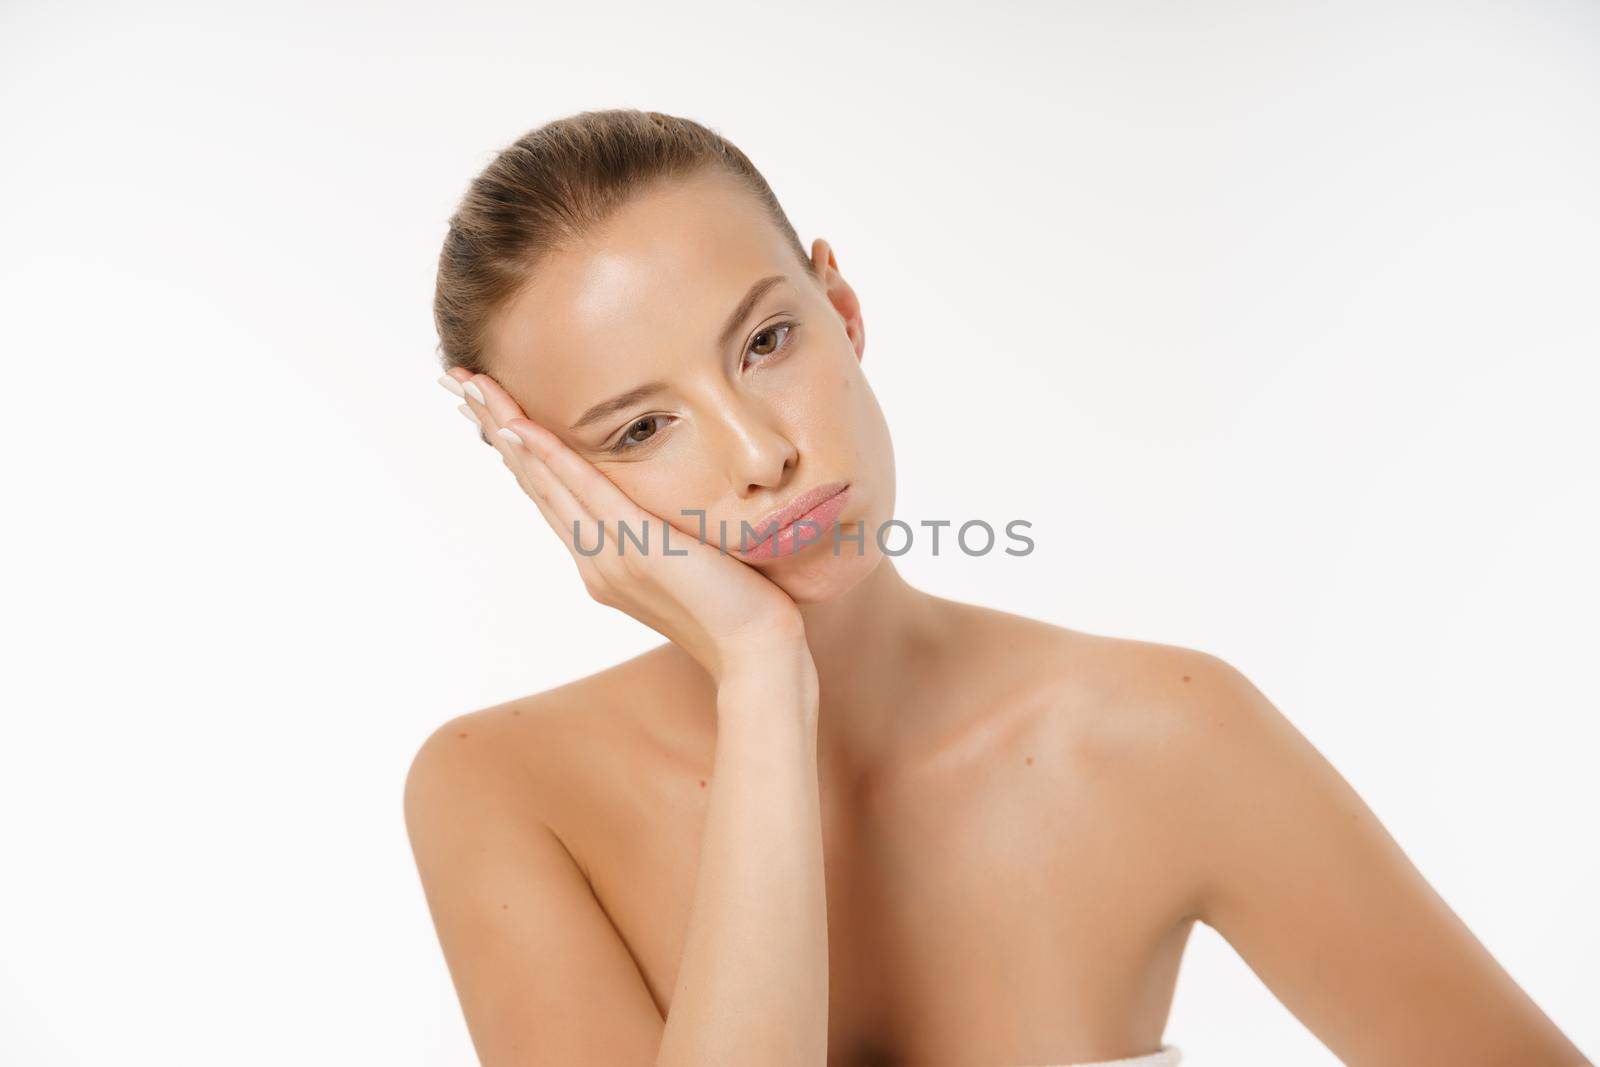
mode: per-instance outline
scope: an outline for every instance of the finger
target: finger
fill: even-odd
[[[475,389],[482,398],[482,403],[490,412],[497,426],[505,426],[512,418],[528,418],[527,414],[516,400],[495,380],[489,375],[480,373],[472,376],[463,386],[464,391],[470,392]]]
[[[508,467],[518,471],[517,461],[538,496],[543,496],[559,519],[558,531],[570,548],[574,546],[575,531],[598,530],[602,516],[626,519],[638,527],[650,517],[590,464],[564,445],[554,434],[527,417],[522,408],[489,374],[464,372],[451,375],[462,387],[469,410],[479,419],[492,444],[505,455]],[[561,469],[554,469],[519,427],[532,427],[557,445],[565,455]],[[609,508],[603,511],[592,505],[597,499]],[[498,432],[503,429],[511,431],[509,437]]]
[[[550,507],[555,517],[553,521],[565,541],[571,546],[574,535],[574,522],[580,530],[597,526],[597,519],[526,445],[515,431],[508,428],[502,428],[494,434],[496,445],[508,458],[508,464],[534,495]],[[584,534],[586,541],[590,535]]]
[[[526,418],[513,418],[506,427],[518,436],[531,452],[573,495],[581,506],[592,515],[638,522],[649,518],[647,513],[587,460],[577,454],[548,429]]]
[[[490,444],[480,424],[477,416],[467,404],[463,403],[456,408],[463,416],[477,428],[479,439],[486,445]]]
[[[495,411],[503,415],[524,417],[520,406],[487,374],[473,373],[461,368],[454,368],[444,377],[463,392],[463,412],[480,426],[480,438],[501,453],[503,461],[529,495],[544,500],[557,515],[553,523],[568,544],[572,543],[572,522],[590,520],[574,497],[545,469],[514,434],[507,438],[499,435],[500,423]]]
[[[437,383],[458,398],[464,398],[465,394],[460,381],[450,373],[448,372],[437,379]]]
[[[478,376],[473,376],[459,380],[463,389],[463,397],[465,405],[486,435],[491,435],[500,425],[485,402],[485,396],[473,378]]]
[[[535,461],[543,464],[576,499],[579,506],[593,516],[605,515],[627,517],[638,515],[641,510],[595,468],[565,445],[555,434],[528,417],[520,405],[489,374],[473,374],[463,382],[463,388],[469,397],[481,397],[481,402],[470,400],[475,411],[487,412],[493,424],[486,429],[491,434],[502,428],[511,429],[519,438]],[[567,458],[558,468],[551,465],[535,441],[529,442],[512,423],[533,427],[558,446]],[[610,510],[603,511],[593,505],[597,502],[611,505]]]
[[[576,497],[528,448],[516,432],[503,428],[498,428],[488,433],[489,441],[501,454],[506,466],[513,472],[522,488],[541,505],[541,510],[564,542],[582,562],[588,558],[577,552],[575,539],[580,536],[587,542],[600,536],[597,520]]]
[[[437,383],[451,393],[465,402],[458,406],[458,410],[478,428],[480,441],[487,445],[490,444],[486,435],[486,429],[479,414],[473,407],[464,383],[468,382],[473,376],[471,372],[459,367],[452,367],[437,379]],[[492,430],[494,426],[489,426],[487,430]]]
[[[545,519],[569,549],[573,548],[570,526],[563,522],[551,504],[533,485],[522,471],[515,472],[519,484],[538,508]]]

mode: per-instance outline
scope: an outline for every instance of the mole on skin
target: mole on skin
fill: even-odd
[[[704,788],[706,784],[705,780],[701,779],[703,780],[699,780],[699,787]]]
[[[1033,762],[1033,759],[1031,756],[1025,758],[1025,763],[1030,766]]]
[[[464,732],[458,734],[458,738],[464,738],[468,737],[468,733]]]
[[[1190,675],[1182,675],[1182,680],[1185,684],[1190,681]]]

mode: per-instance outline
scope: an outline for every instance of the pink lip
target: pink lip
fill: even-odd
[[[752,525],[751,546],[743,550],[735,549],[737,555],[746,560],[765,559],[794,553],[798,538],[802,548],[825,540],[831,527],[844,507],[848,494],[849,482],[835,481],[814,487]],[[797,526],[803,519],[806,526]]]

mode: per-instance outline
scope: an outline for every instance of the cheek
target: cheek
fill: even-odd
[[[802,437],[801,444],[831,450],[852,442],[867,425],[862,400],[865,391],[858,365],[838,359],[818,359],[797,370],[782,383],[783,394],[787,399],[785,414],[790,424]]]
[[[710,475],[713,465],[707,462],[707,457],[693,449],[678,448],[646,461],[619,466],[606,472],[606,476],[631,500],[648,513],[667,522],[690,539],[698,538],[702,522],[707,523],[711,538],[715,538],[716,509],[704,502],[720,500],[725,493],[725,487],[719,488]]]
[[[858,363],[852,359],[848,366],[837,369],[831,374],[825,388],[824,408],[826,416],[842,444],[848,444],[858,461],[883,454],[888,446],[888,431],[882,411]]]
[[[872,489],[874,507],[880,512],[875,519],[882,521],[892,517],[896,476],[893,444],[886,418],[871,387],[856,363],[855,368],[836,377],[839,382],[837,432],[849,453],[841,458]]]

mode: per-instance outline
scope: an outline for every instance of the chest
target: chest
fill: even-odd
[[[1182,914],[1179,887],[1159,869],[1159,854],[1087,767],[1019,760],[1015,769],[1000,774],[934,775],[871,791],[824,790],[822,806],[829,945],[830,1061],[837,1064],[1039,1064],[1103,1058],[1103,1053],[1158,1046],[1189,925]],[[578,846],[597,897],[634,956],[662,1013],[669,1011],[695,885],[708,780],[679,770],[639,775],[588,813]]]

